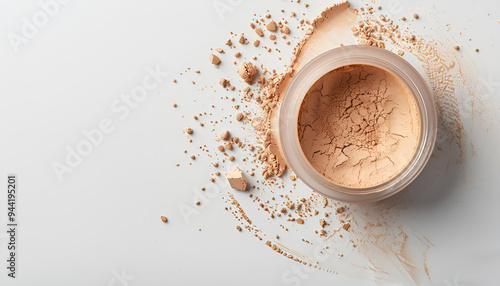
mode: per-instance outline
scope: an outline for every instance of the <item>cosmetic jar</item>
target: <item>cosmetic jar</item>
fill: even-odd
[[[432,94],[422,77],[414,67],[401,57],[385,49],[369,46],[354,45],[336,48],[321,54],[303,66],[293,77],[286,91],[280,106],[278,121],[279,144],[284,157],[288,165],[303,182],[315,191],[325,196],[339,201],[355,203],[366,203],[381,200],[397,193],[410,184],[424,168],[432,153],[437,135],[437,117]],[[331,71],[349,65],[368,65],[380,68],[392,74],[401,80],[407,87],[413,97],[418,110],[420,133],[415,150],[408,164],[398,173],[386,181],[369,187],[357,188],[342,186],[334,183],[322,175],[314,168],[306,157],[299,141],[298,128],[298,118],[301,105],[306,95],[313,84],[324,75]]]

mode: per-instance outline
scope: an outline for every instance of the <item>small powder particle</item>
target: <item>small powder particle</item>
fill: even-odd
[[[455,50],[459,50],[461,48],[457,45],[455,46],[454,47]]]
[[[237,225],[236,228],[239,232],[240,231],[242,230],[241,226]]]
[[[261,37],[265,36],[264,35],[264,34],[261,28],[259,27],[258,26],[255,30],[256,34]]]
[[[325,220],[324,219],[320,219],[319,222],[320,226],[324,228],[326,225],[327,224]]]
[[[229,81],[226,79],[225,78],[221,78],[219,82],[219,83],[222,87],[226,88],[227,85]]]
[[[224,147],[229,150],[232,150],[232,143],[230,142],[226,142],[225,144],[224,142]]]
[[[350,224],[348,223],[347,223],[342,226],[345,231],[346,229],[346,231],[350,228]]]
[[[163,216],[161,216],[161,221],[163,222],[167,222],[168,221],[167,217]]]
[[[406,21],[406,17],[403,16],[400,20],[405,21]]]
[[[293,17],[297,14],[295,12],[291,11],[290,14],[291,17]]]
[[[266,81],[265,77],[262,75],[260,75],[257,80],[257,83],[261,85],[264,85]]]
[[[185,131],[187,134],[192,134],[193,133],[193,129],[189,127],[187,127]]]
[[[227,140],[228,139],[230,134],[228,130],[224,130],[220,135],[220,139],[225,140]]]
[[[290,32],[289,27],[285,25],[284,26],[280,28],[281,33],[285,34],[289,34]]]
[[[220,145],[217,147],[219,151],[223,152],[225,149],[223,145]]]
[[[215,162],[211,164],[215,167],[218,167],[219,166],[218,162]]]
[[[258,39],[254,41],[253,45],[256,47],[260,44],[260,39],[259,41]]]
[[[231,46],[232,44],[232,43],[231,39],[227,39],[224,43],[226,45]]]
[[[176,103],[173,103],[172,105],[175,109],[178,105]]]
[[[336,208],[336,213],[339,214],[344,212],[344,207],[341,206],[341,207]]]
[[[235,120],[241,121],[244,117],[243,113],[239,112],[240,113],[237,113],[235,117],[237,119]]]
[[[217,65],[221,62],[219,58],[215,55],[211,53],[209,56],[209,59],[212,64]]]
[[[177,80],[175,79],[171,80],[175,83],[177,83]]]
[[[296,220],[298,224],[303,224],[304,222],[305,221],[301,218],[299,218]]]
[[[197,157],[193,154],[191,155],[190,156],[191,159],[195,159]]]
[[[200,201],[196,201],[195,203],[196,205],[200,205],[201,204]]]
[[[273,20],[271,20],[266,26],[266,28],[270,31],[276,31],[277,29],[277,25],[275,21]]]
[[[475,48],[475,52],[479,52],[479,49],[477,48]]]
[[[240,57],[241,56],[241,52],[237,52],[233,55],[236,57]]]
[[[239,43],[242,44],[246,43],[245,42],[245,39],[243,34],[242,34],[239,39]]]
[[[239,68],[238,67],[238,72],[239,76],[249,84],[252,84],[254,75],[257,74],[258,69],[256,65],[250,62],[243,62]]]
[[[232,155],[231,154],[228,158],[229,161],[234,161],[235,159],[236,158]]]
[[[231,188],[242,191],[246,191],[247,187],[247,181],[243,173],[240,169],[236,167],[227,173],[225,175],[231,187]]]
[[[419,15],[416,13],[414,13],[413,16],[413,18],[418,19],[419,19]]]
[[[224,53],[224,50],[220,48],[216,48],[215,50],[220,53]]]
[[[326,197],[323,196],[322,201],[324,207],[326,207],[328,205],[328,201]]]
[[[404,56],[404,51],[402,50],[398,50],[398,55],[402,56],[403,54]]]
[[[293,182],[294,181],[296,180],[296,176],[295,175],[291,175],[290,178]]]
[[[276,35],[272,34],[271,34],[267,37],[271,40],[275,40],[276,39]]]

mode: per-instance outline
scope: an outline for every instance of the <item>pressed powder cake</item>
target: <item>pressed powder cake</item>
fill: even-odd
[[[401,171],[409,162],[415,150],[419,136],[419,116],[416,105],[411,93],[402,81],[392,74],[380,68],[366,65],[350,65],[331,71],[316,81],[305,96],[299,112],[298,121],[298,132],[302,150],[309,161],[316,170],[332,182],[345,187],[362,188],[373,186],[385,182]]]

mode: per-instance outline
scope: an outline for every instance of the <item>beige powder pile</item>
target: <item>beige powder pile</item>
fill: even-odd
[[[326,74],[313,85],[305,97],[299,113],[298,130],[301,146],[306,157],[318,172],[336,184],[347,187],[361,188],[373,186],[386,181],[395,175],[407,165],[413,154],[417,144],[419,135],[419,121],[418,112],[413,97],[403,82],[389,72],[373,66],[361,65],[352,65],[337,69]]]

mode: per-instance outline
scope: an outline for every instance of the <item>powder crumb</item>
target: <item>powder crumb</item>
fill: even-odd
[[[220,145],[217,147],[219,151],[223,152],[225,149],[223,145]]]
[[[219,82],[219,83],[222,87],[226,88],[227,85],[229,81],[226,79],[225,78],[221,78]]]
[[[237,119],[235,120],[241,121],[244,117],[243,113],[239,112],[240,113],[237,113],[235,117]]]
[[[242,229],[240,225],[237,225],[236,228],[238,231],[241,231]]]
[[[297,219],[296,220],[298,224],[303,224],[304,222],[305,221],[301,218],[299,218]]]
[[[291,17],[293,17],[297,14],[295,12],[291,11],[290,14]]]
[[[178,105],[176,103],[173,103],[172,105],[175,109]]]
[[[196,157],[193,153],[191,156],[190,154],[190,158],[194,160]]]
[[[175,79],[171,80],[175,83],[177,83],[177,79],[173,78]]]
[[[249,84],[252,84],[254,75],[257,74],[258,70],[257,66],[254,64],[250,62],[243,62],[239,68],[238,67],[238,72],[239,76]]]
[[[212,64],[217,65],[221,62],[219,58],[215,55],[212,52],[209,56],[209,59]]]
[[[240,57],[241,56],[241,52],[237,52],[233,55],[236,57]]]
[[[327,225],[326,221],[324,219],[320,219],[319,222],[320,226],[323,228]]]
[[[291,175],[290,178],[293,182],[294,181],[296,180],[296,176],[295,175]]]
[[[188,126],[185,130],[186,133],[188,134],[192,134],[193,133],[193,129],[189,127]]]
[[[400,18],[400,20],[405,21],[406,21],[406,16],[405,18],[404,16]]]
[[[326,197],[323,196],[322,199],[322,203],[325,208],[328,204],[328,201]]]
[[[272,16],[268,13],[266,13],[265,16],[266,18],[270,18]]]
[[[475,48],[475,52],[479,52],[479,49],[477,48]]]
[[[230,142],[226,142],[225,144],[224,142],[224,147],[229,150],[232,150],[232,143]]]
[[[196,201],[195,203],[196,205],[200,205],[201,204],[200,201]]]
[[[275,40],[276,39],[276,35],[272,34],[271,34],[267,37],[271,40]]]
[[[342,226],[344,230],[346,230],[347,231],[350,227],[350,223],[347,223]]]
[[[227,39],[224,43],[226,45],[231,46],[232,44],[232,43],[231,39]]]
[[[232,155],[231,154],[228,158],[229,161],[234,161],[235,159],[236,158]]]
[[[264,34],[261,28],[259,27],[258,26],[255,30],[256,34],[261,37],[265,36],[264,35]]]
[[[275,21],[273,20],[271,20],[266,26],[266,28],[270,31],[276,31],[277,29],[277,25]]]
[[[455,50],[459,50],[461,48],[457,45],[455,46],[454,47]]]
[[[167,222],[168,221],[167,217],[163,216],[161,216],[161,221],[163,222]]]
[[[218,162],[214,162],[211,164],[215,167],[218,167],[219,166]]]
[[[245,39],[243,34],[242,34],[239,39],[238,42],[241,44],[245,44]]]
[[[260,44],[260,39],[259,41],[258,39],[254,41],[253,45],[256,47]]]
[[[345,207],[341,206],[337,208],[336,209],[336,213],[339,214],[343,213],[344,212],[344,208]]]
[[[237,167],[225,174],[225,175],[231,187],[231,188],[242,191],[246,191],[247,187],[247,180],[244,175],[242,171],[238,168]]]
[[[419,19],[419,15],[416,13],[414,13],[413,16],[413,18],[418,19]]]
[[[227,140],[228,139],[230,134],[228,130],[224,130],[220,135],[220,139],[225,140]]]
[[[224,50],[221,48],[216,48],[215,50],[219,53],[224,53]]]
[[[402,50],[398,50],[398,55],[403,56],[404,55],[404,51]]]
[[[284,34],[289,34],[290,32],[289,27],[285,25],[282,25],[284,26],[280,28],[280,32]]]

